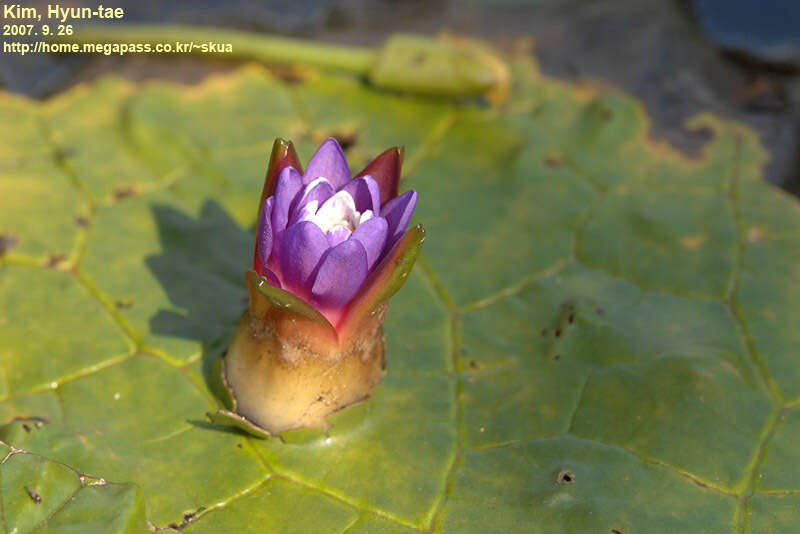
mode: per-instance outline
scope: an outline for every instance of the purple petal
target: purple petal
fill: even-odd
[[[342,226],[336,226],[330,230],[326,233],[329,244],[331,247],[335,247],[342,242],[347,240],[351,236],[353,232],[346,227]]]
[[[303,183],[307,184],[319,177],[325,177],[334,187],[337,190],[346,184],[351,178],[350,170],[344,154],[337,140],[331,137],[326,140],[318,149],[309,162],[303,177]]]
[[[279,279],[282,277],[280,272],[281,268],[281,259],[280,259],[282,248],[283,238],[287,231],[285,230],[276,231],[273,227],[273,243],[271,259],[272,268]]]
[[[391,247],[402,235],[406,230],[416,205],[417,199],[417,191],[410,190],[405,193],[391,200],[384,205],[381,211],[381,215],[386,218],[388,225],[388,246]]]
[[[347,192],[354,198],[356,208],[360,213],[371,209],[374,215],[378,215],[380,210],[380,191],[379,186],[376,180],[370,176],[365,176],[351,180],[341,189]]]
[[[383,251],[387,239],[388,229],[388,222],[382,217],[374,217],[357,226],[359,227],[353,233],[351,239],[359,241],[366,251],[368,263],[368,270],[371,270]]]
[[[262,264],[265,269],[272,251],[273,243],[273,232],[271,222],[272,210],[273,212],[274,197],[269,197],[265,202],[260,215],[257,232],[257,250]]]
[[[320,206],[335,193],[334,189],[327,180],[322,179],[305,185],[301,193],[297,195],[293,204],[290,209],[290,221],[296,220],[297,214],[311,201],[316,200]]]
[[[312,201],[307,203],[300,209],[294,212],[288,226],[293,226],[299,222],[306,221],[311,221],[316,213],[318,206],[318,202]]]
[[[312,222],[304,221],[288,228],[281,237],[281,249],[279,257],[282,283],[301,296],[307,296],[312,280],[312,276],[323,255],[329,247],[327,239],[320,228]]]
[[[322,261],[312,288],[312,300],[322,308],[343,308],[357,291],[367,276],[367,253],[359,241],[347,240],[330,250]]]
[[[293,167],[286,167],[281,172],[278,178],[274,195],[275,200],[271,219],[273,228],[275,232],[280,231],[285,229],[289,218],[289,208],[302,187],[302,178],[299,172]]]

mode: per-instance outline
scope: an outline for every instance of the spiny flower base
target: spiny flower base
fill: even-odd
[[[370,397],[385,373],[385,344],[382,330],[379,326],[373,330],[372,335],[343,350],[313,350],[314,343],[304,343],[302,339],[291,340],[281,339],[261,320],[252,318],[249,310],[240,319],[224,361],[225,378],[235,398],[238,414],[272,434],[303,427],[326,427],[326,416],[336,411]]]

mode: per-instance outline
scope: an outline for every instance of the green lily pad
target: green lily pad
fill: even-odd
[[[6,532],[45,532],[49,533],[90,532],[107,532],[133,534],[148,531],[141,489],[130,483],[119,484],[88,476],[58,462],[0,443],[0,500],[2,513],[0,523]]]
[[[800,209],[796,200],[761,180],[767,155],[750,129],[724,118],[701,114],[686,125],[710,131],[710,140],[696,155],[683,154],[652,134],[646,110],[628,95],[606,88],[562,82],[540,74],[530,56],[506,56],[512,82],[505,102],[455,101],[376,89],[361,78],[309,69],[288,82],[255,65],[190,86],[154,82],[137,84],[107,77],[40,103],[0,93],[0,116],[17,126],[0,149],[0,334],[0,524],[5,532],[148,532],[161,527],[193,532],[447,533],[492,532],[792,532],[799,523],[800,368],[793,350],[800,342],[797,306],[800,296]],[[255,212],[273,139],[293,139],[303,162],[328,134],[343,138],[354,170],[389,146],[406,145],[402,188],[420,192],[415,222],[425,224],[427,242],[403,289],[391,298],[386,324],[388,373],[372,399],[331,416],[331,429],[258,439],[229,426],[209,423],[205,413],[220,413],[230,423],[214,369],[248,300],[243,273],[251,266]]]

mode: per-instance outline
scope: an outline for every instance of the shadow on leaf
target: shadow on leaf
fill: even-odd
[[[152,208],[158,227],[162,253],[147,258],[146,263],[161,284],[174,308],[159,310],[150,320],[151,331],[156,334],[199,341],[202,345],[203,375],[210,390],[214,390],[210,376],[214,360],[225,350],[239,317],[247,305],[247,294],[243,275],[252,257],[253,237],[252,232],[241,228],[216,201],[206,201],[197,219],[170,206],[160,205]]]

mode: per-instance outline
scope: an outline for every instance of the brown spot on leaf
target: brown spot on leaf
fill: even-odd
[[[557,327],[554,332],[554,337],[556,338],[560,338],[562,334],[562,330],[561,327]]]
[[[353,131],[343,132],[338,132],[331,135],[336,138],[343,150],[347,150],[353,146],[356,143],[358,136],[357,132],[354,129]]]
[[[43,501],[41,497],[32,485],[27,485],[26,484],[25,489],[28,494],[30,498],[35,504],[39,504]]]
[[[753,227],[748,230],[747,237],[748,243],[755,243],[760,242],[763,238],[763,233],[758,227]]]
[[[682,246],[690,250],[694,250],[700,247],[706,240],[706,236],[702,234],[696,234],[698,235],[686,236],[680,239]]]
[[[115,301],[115,308],[120,309],[130,309],[133,305],[133,301],[131,300],[119,300]]]
[[[622,534],[622,532],[618,529],[615,528],[611,530],[611,533],[614,534]]]
[[[41,428],[50,421],[46,416],[19,416],[11,418],[10,422],[20,422],[23,429],[27,433],[31,433],[33,430]]]
[[[333,130],[315,130],[311,132],[311,139],[318,144],[330,137],[334,137],[345,151],[349,149],[357,142],[358,132],[355,124],[348,124],[346,125],[342,125],[339,129]]]
[[[556,153],[548,154],[545,158],[544,163],[549,167],[558,167],[564,164],[564,159],[563,155]]]
[[[65,258],[66,260],[66,255],[62,253],[52,253],[46,258],[45,262],[45,266],[51,268],[56,268]]]
[[[18,237],[12,234],[0,234],[0,256],[7,252],[16,247],[18,243]]]
[[[559,484],[569,484],[574,483],[576,479],[575,475],[572,471],[564,469],[560,471],[557,476],[556,481]]]
[[[469,367],[474,370],[478,369],[479,368],[479,364],[478,363],[476,360],[473,359],[469,361]]]
[[[130,185],[125,185],[117,188],[113,191],[112,196],[115,202],[117,202],[124,199],[135,195],[136,191],[134,187]]]
[[[554,354],[553,357],[553,359],[557,361],[560,360],[561,357],[560,354]]]
[[[304,82],[308,77],[309,71],[307,68],[294,65],[280,65],[277,64],[268,66],[271,73],[284,82],[290,85],[295,85]]]
[[[76,156],[78,152],[76,148],[72,147],[58,147],[54,152],[54,157],[57,163],[62,164],[68,159]]]
[[[187,526],[196,518],[197,514],[205,510],[205,507],[199,507],[196,511],[188,512],[184,513],[183,520],[180,525],[175,528],[182,530]]]
[[[83,216],[79,216],[75,218],[75,223],[80,227],[85,228],[89,226],[89,221],[87,217]]]

